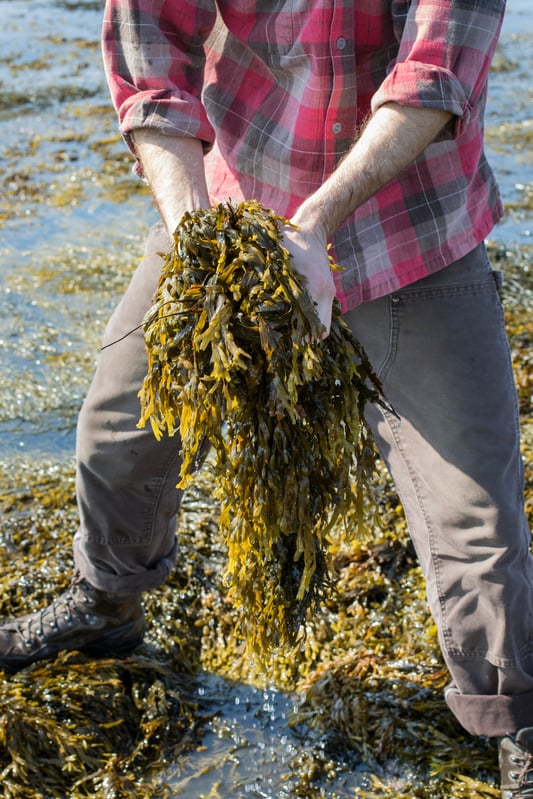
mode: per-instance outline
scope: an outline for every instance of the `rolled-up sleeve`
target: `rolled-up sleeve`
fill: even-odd
[[[214,142],[214,133],[201,101],[205,57],[204,44],[216,20],[216,10],[213,0],[199,0],[195,2],[170,2],[166,0],[107,0],[104,15],[102,42],[104,65],[112,100],[118,114],[120,129],[126,141],[132,149],[131,131],[141,128],[155,128],[164,134],[189,136],[203,140],[207,149]]]
[[[389,66],[388,74],[372,100],[372,111],[388,102],[417,107],[433,108],[448,111],[456,117],[455,124],[447,128],[448,135],[455,137],[461,133],[486,86],[491,62],[498,39],[505,10],[505,0],[407,0],[396,4],[395,24],[399,43],[398,55]]]

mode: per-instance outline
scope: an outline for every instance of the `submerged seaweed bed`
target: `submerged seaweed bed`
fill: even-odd
[[[447,678],[426,603],[424,585],[408,536],[402,509],[388,476],[381,472],[375,482],[383,526],[369,519],[367,535],[349,540],[344,529],[334,531],[336,590],[307,625],[305,641],[293,651],[273,654],[267,672],[257,669],[236,633],[236,618],[221,580],[227,558],[218,528],[212,465],[209,459],[186,493],[178,528],[181,553],[169,583],[144,598],[151,629],[144,644],[127,659],[95,661],[75,652],[11,675],[0,673],[0,780],[4,799],[102,799],[178,797],[189,799],[374,799],[485,799],[498,796],[495,743],[466,736],[447,709],[441,693]],[[77,525],[72,454],[76,415],[93,369],[105,320],[140,257],[143,236],[153,214],[146,188],[130,175],[131,160],[120,141],[103,82],[97,43],[101,11],[100,0],[34,0],[29,20],[22,0],[0,0],[4,42],[0,65],[1,237],[0,394],[0,619],[43,606],[70,581],[71,541]],[[487,136],[506,202],[506,218],[491,247],[492,263],[504,272],[504,301],[520,399],[528,516],[533,520],[532,249],[529,236],[533,203],[531,172],[531,59],[529,11],[523,0],[515,0],[511,24],[497,55]]]

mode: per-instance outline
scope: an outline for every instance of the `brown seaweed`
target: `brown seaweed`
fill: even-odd
[[[382,401],[379,384],[362,349],[349,332],[336,302],[329,336],[322,340],[322,327],[302,278],[292,270],[289,253],[282,243],[281,225],[287,222],[253,201],[233,206],[229,204],[186,214],[174,234],[174,246],[165,258],[155,300],[143,323],[149,363],[141,394],[141,427],[149,420],[156,437],[181,431],[182,470],[180,488],[189,485],[205,440],[215,448],[217,492],[221,505],[220,524],[228,551],[227,577],[230,597],[241,611],[241,622],[251,648],[259,656],[278,645],[292,644],[307,612],[324,598],[329,578],[328,535],[335,523],[356,508],[360,523],[375,466],[372,437],[363,414],[368,399]]]
[[[428,613],[423,579],[410,546],[403,510],[389,478],[379,464],[375,488],[383,525],[377,528],[367,521],[368,531],[354,539],[340,522],[330,535],[337,590],[326,599],[322,612],[306,620],[306,636],[297,650],[273,653],[267,673],[255,671],[241,643],[235,610],[227,600],[223,576],[227,557],[218,529],[218,506],[213,500],[214,470],[209,459],[186,490],[177,529],[181,555],[168,583],[144,598],[150,631],[146,642],[134,656],[122,661],[93,661],[74,653],[12,675],[0,675],[4,738],[0,742],[0,772],[5,799],[107,799],[125,796],[143,799],[174,795],[166,773],[167,766],[187,762],[188,753],[204,743],[202,732],[208,722],[192,691],[190,674],[199,669],[227,676],[235,683],[271,684],[301,699],[292,723],[302,742],[287,765],[287,795],[309,799],[345,799],[344,778],[367,760],[362,786],[348,795],[370,799],[494,799],[499,796],[495,743],[467,736],[450,715],[441,693],[445,678],[435,627]],[[70,542],[78,524],[72,468],[33,459],[5,463],[0,478],[0,612],[3,619],[43,605],[67,583],[72,565]],[[527,268],[531,253],[491,252],[493,262],[500,262],[509,278],[504,283],[506,318],[519,390],[526,482],[526,506],[530,524],[533,520],[533,488],[531,280]],[[217,774],[225,767],[208,748],[204,755]],[[218,794],[224,797],[245,795],[242,784]],[[287,731],[280,723],[280,749]],[[234,764],[240,753],[228,755]]]

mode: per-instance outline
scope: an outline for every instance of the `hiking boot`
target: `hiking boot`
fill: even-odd
[[[145,630],[145,620],[139,594],[121,595],[95,589],[85,579],[75,576],[69,588],[44,609],[0,625],[0,667],[8,671],[15,671],[37,661],[53,657],[62,650],[76,650],[93,655],[114,655],[127,653],[141,643]]]
[[[499,741],[499,757],[501,780],[502,799],[533,799],[533,726],[519,730],[515,737],[506,736]]]

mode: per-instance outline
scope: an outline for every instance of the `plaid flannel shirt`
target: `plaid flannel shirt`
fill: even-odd
[[[333,238],[333,255],[344,270],[336,275],[339,298],[345,310],[398,289],[460,258],[486,237],[503,212],[496,183],[483,151],[483,119],[489,70],[504,14],[505,0],[280,0],[273,4],[254,0],[107,0],[103,32],[103,51],[107,77],[123,135],[129,143],[131,130],[151,126],[166,134],[196,137],[205,143],[208,184],[213,200],[255,199],[289,218],[304,198],[320,186],[350,147],[369,114],[388,101],[410,106],[443,109],[454,114],[453,123],[400,176],[378,192],[339,227]]]

